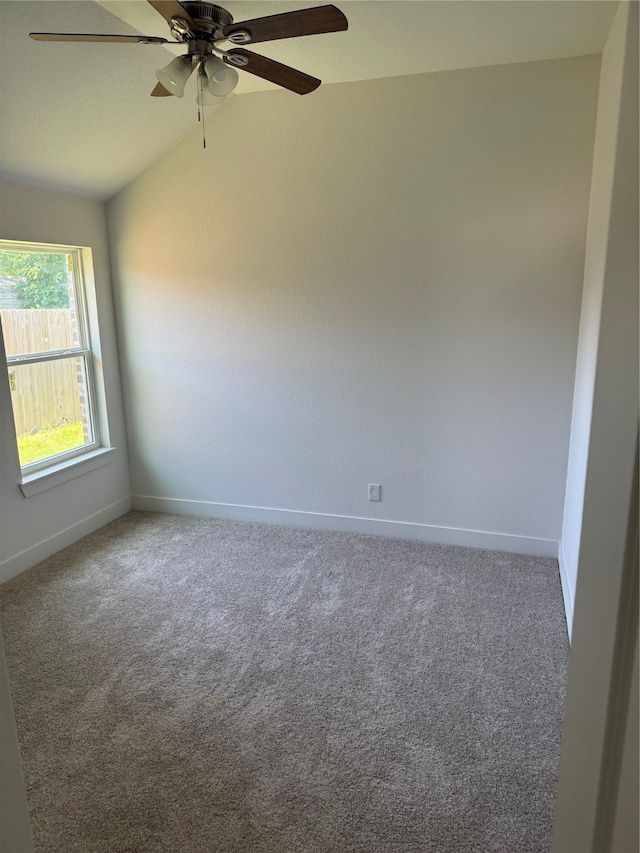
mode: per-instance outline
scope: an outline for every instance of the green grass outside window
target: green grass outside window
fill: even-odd
[[[29,464],[83,445],[85,442],[82,422],[72,422],[42,430],[34,434],[26,433],[18,436],[17,439],[20,463],[22,467]]]

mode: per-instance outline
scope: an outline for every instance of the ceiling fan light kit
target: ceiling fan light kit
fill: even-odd
[[[202,91],[198,90],[196,98],[196,103],[200,106],[216,106],[224,103],[225,99],[212,95],[205,87]]]
[[[161,85],[171,94],[181,98],[184,96],[184,87],[192,72],[192,62],[190,57],[180,56],[174,59],[166,66],[156,71],[156,77]]]
[[[209,82],[205,70],[201,68],[198,71],[196,103],[200,106],[215,106],[224,102],[226,96],[220,96],[213,93],[209,87]]]
[[[206,74],[208,82],[208,88],[213,95],[223,98],[232,92],[235,88],[239,80],[239,75],[235,69],[226,65],[218,56],[210,56],[204,64],[204,70]]]

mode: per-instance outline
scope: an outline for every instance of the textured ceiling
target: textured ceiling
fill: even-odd
[[[145,0],[1,0],[0,5],[0,166],[5,177],[63,187],[107,199],[197,126],[193,83],[183,99],[148,97],[156,82],[154,72],[171,58],[169,48],[147,45],[38,43],[27,38],[30,31],[121,33],[169,36],[165,22]],[[349,18],[349,31],[256,45],[256,51],[321,78],[325,84],[453,69],[601,53],[618,4],[609,0],[418,0],[334,0]],[[322,4],[322,0],[295,2],[232,0],[224,4],[236,21]],[[274,86],[241,71],[241,81],[233,97]],[[221,105],[208,111],[209,134]]]

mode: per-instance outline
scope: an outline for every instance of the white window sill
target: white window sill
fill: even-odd
[[[100,448],[79,456],[23,476],[20,487],[25,497],[30,497],[108,464],[116,448],[110,447],[108,448]]]

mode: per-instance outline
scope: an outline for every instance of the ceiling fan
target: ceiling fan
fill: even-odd
[[[349,24],[343,13],[332,4],[234,23],[232,15],[222,7],[211,3],[170,0],[148,0],[149,4],[168,22],[174,41],[154,36],[54,33],[29,33],[31,38],[40,41],[110,42],[148,44],[187,44],[187,53],[177,57],[165,67],[155,72],[159,82],[150,95],[157,97],[174,95],[183,98],[185,84],[194,70],[198,70],[198,105],[219,104],[235,87],[238,81],[237,68],[299,94],[309,93],[320,85],[321,80],[239,46],[223,51],[217,44],[226,41],[239,45],[346,30]]]

